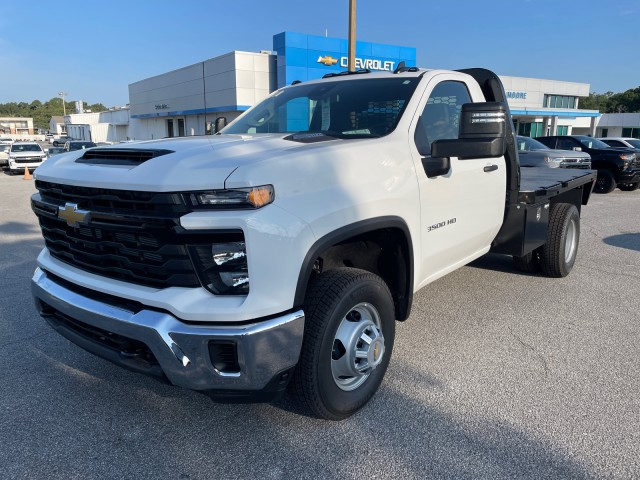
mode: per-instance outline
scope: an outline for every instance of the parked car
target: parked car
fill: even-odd
[[[46,152],[48,155],[50,157],[57,154],[63,153],[65,152],[64,147],[51,147],[47,149]]]
[[[9,145],[13,143],[13,139],[8,137],[0,137],[0,144],[4,144]]]
[[[517,146],[520,164],[521,167],[537,167],[560,168],[570,168],[591,169],[591,159],[590,155],[584,152],[569,150],[558,150],[552,149],[532,138],[523,136],[517,136]]]
[[[11,145],[7,144],[0,144],[0,167],[3,167],[8,166],[9,154],[11,147]]]
[[[596,184],[593,192],[604,194],[612,192],[617,186],[622,190],[634,190],[640,182],[640,160],[633,149],[627,149],[613,148],[596,138],[580,135],[560,136],[537,137],[536,139],[550,148],[557,149],[580,151],[588,153],[591,157],[592,166],[598,173]]]
[[[32,171],[40,165],[47,157],[47,155],[39,144],[34,142],[20,142],[11,145],[9,155],[9,174],[24,172],[25,167]]]
[[[94,147],[98,146],[94,142],[88,141],[69,141],[64,144],[64,151],[66,152],[80,150]]]
[[[615,148],[631,148],[640,150],[640,139],[633,138],[629,137],[604,137],[599,139],[608,145]]]
[[[61,136],[56,138],[55,137],[51,140],[49,141],[55,146],[64,146],[67,141],[71,141],[74,139],[71,137],[65,136]]]

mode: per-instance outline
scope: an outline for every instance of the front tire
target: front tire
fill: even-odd
[[[547,236],[547,242],[542,246],[541,263],[541,267],[544,274],[551,277],[561,278],[567,276],[573,267],[577,254],[580,231],[580,218],[579,213],[575,205],[564,203],[552,204],[549,215],[549,222]]]
[[[616,187],[616,183],[614,175],[608,170],[601,169],[597,171],[597,177],[593,192],[601,194],[607,194],[612,192]]]
[[[296,368],[291,386],[291,393],[300,407],[310,415],[329,420],[341,420],[349,417],[365,405],[374,395],[382,381],[390,360],[395,336],[395,319],[393,299],[385,282],[378,276],[366,271],[350,268],[343,268],[323,273],[313,280],[307,293],[304,308],[306,318],[303,343],[299,362]]]

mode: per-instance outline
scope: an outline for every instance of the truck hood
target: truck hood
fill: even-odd
[[[224,188],[225,180],[238,167],[279,157],[291,150],[321,148],[325,145],[344,142],[327,136],[309,143],[293,141],[285,134],[267,134],[262,135],[220,135],[196,137],[188,137],[118,144],[57,155],[46,162],[36,170],[36,179],[57,183],[117,189],[161,192],[215,189]],[[141,161],[145,155],[153,157]]]
[[[586,152],[570,150],[550,149],[537,149],[536,152],[541,152],[553,159],[560,160],[565,159],[590,160],[590,155]]]

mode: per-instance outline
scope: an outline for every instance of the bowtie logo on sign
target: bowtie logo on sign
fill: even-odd
[[[331,66],[337,64],[338,60],[328,55],[324,56],[319,56],[317,63],[321,63],[327,66]]]

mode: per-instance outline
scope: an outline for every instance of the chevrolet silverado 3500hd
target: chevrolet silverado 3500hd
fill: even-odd
[[[510,114],[499,77],[484,69],[445,71],[403,67],[392,73],[350,72],[281,88],[213,136],[169,139],[91,149],[56,156],[38,168],[32,205],[46,242],[31,284],[38,311],[56,331],[85,349],[129,369],[163,378],[176,385],[204,392],[221,401],[269,400],[288,388],[301,407],[318,418],[344,419],[365,405],[379,387],[391,358],[396,322],[409,318],[413,292],[490,251],[513,256],[516,268],[562,278],[572,270],[578,249],[581,208],[590,197],[596,175],[589,170],[520,169]]]

